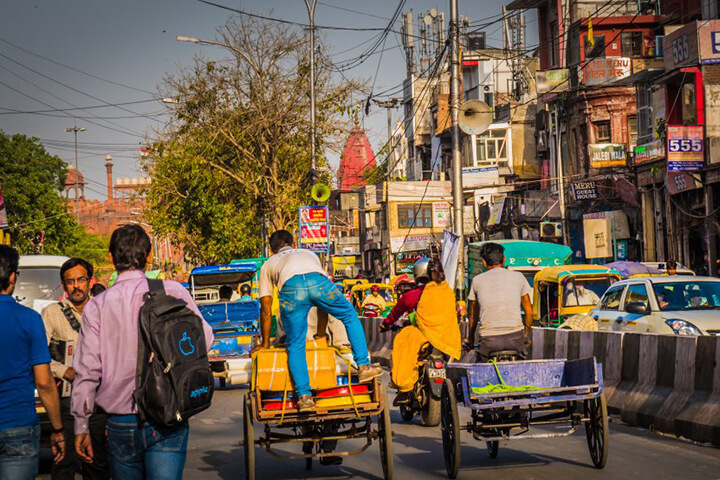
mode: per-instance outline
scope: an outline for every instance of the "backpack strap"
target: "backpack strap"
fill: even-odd
[[[70,307],[66,304],[62,302],[57,302],[60,308],[71,327],[75,332],[79,332],[80,328],[81,328],[80,324],[76,318]]]
[[[157,279],[148,279],[147,280],[149,288],[149,294],[153,296],[163,296],[167,294],[164,287],[164,281]]]

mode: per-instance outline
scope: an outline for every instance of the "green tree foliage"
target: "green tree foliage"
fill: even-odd
[[[193,66],[165,79],[163,97],[177,98],[172,119],[151,148],[144,166],[153,181],[149,191],[146,215],[156,234],[170,238],[174,244],[183,246],[189,258],[203,263],[224,262],[238,257],[255,256],[260,253],[263,225],[269,230],[283,228],[294,230],[297,226],[297,207],[308,202],[312,182],[309,138],[310,120],[308,44],[305,32],[290,29],[285,25],[270,24],[246,18],[234,18],[218,31],[220,41],[231,57],[218,62],[197,58]],[[316,66],[317,139],[318,165],[321,169],[326,163],[321,154],[329,148],[339,148],[340,135],[347,131],[344,119],[352,94],[360,85],[347,80],[333,84],[327,66]]]
[[[70,245],[76,242],[78,235],[78,226],[72,215],[68,215],[66,200],[60,195],[67,172],[67,166],[60,158],[49,154],[37,139],[18,134],[10,136],[0,131],[0,179],[8,217],[9,231],[13,244],[22,253],[37,253],[35,238],[39,232],[44,232],[43,254],[64,254]]]
[[[90,262],[94,267],[96,272],[102,269],[108,269],[112,266],[108,256],[109,242],[109,237],[99,235],[90,233],[81,228],[76,231],[76,237],[75,242],[67,246],[63,254],[72,257],[80,257]]]

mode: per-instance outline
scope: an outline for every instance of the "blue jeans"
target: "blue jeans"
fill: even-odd
[[[311,395],[306,354],[306,338],[308,327],[307,317],[311,308],[315,306],[340,320],[345,326],[355,362],[358,366],[369,365],[369,355],[363,329],[355,310],[350,303],[327,277],[319,273],[311,273],[294,276],[285,282],[279,294],[281,319],[285,330],[288,355],[288,366],[295,385],[296,393],[300,396]]]
[[[0,480],[31,480],[35,478],[38,472],[39,456],[40,425],[32,425],[30,426],[19,427],[0,430]]]
[[[145,479],[162,480],[181,480],[186,459],[186,454],[189,432],[187,423],[182,426],[169,429],[157,429],[147,423],[139,428],[137,415],[112,415],[108,414],[107,422],[108,459],[112,478],[126,480],[141,480]]]

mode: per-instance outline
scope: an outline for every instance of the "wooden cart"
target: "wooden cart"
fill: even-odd
[[[393,480],[393,451],[390,412],[386,401],[385,386],[375,378],[372,383],[366,384],[367,393],[363,387],[363,395],[356,394],[345,397],[335,397],[336,401],[324,402],[328,398],[316,398],[317,407],[311,412],[299,412],[293,408],[268,409],[263,407],[261,391],[256,390],[248,392],[244,398],[243,421],[244,446],[246,479],[255,480],[255,450],[256,446],[264,449],[277,458],[293,459],[306,458],[306,469],[312,468],[312,459],[331,456],[345,456],[359,454],[370,448],[374,440],[378,440],[383,472],[385,480]],[[321,442],[365,438],[365,442],[361,447],[354,450],[340,450],[325,453],[321,451]],[[288,454],[277,450],[275,446],[292,443],[303,445],[302,453]],[[255,434],[255,423],[265,425],[258,439]],[[356,400],[368,400],[363,402]]]

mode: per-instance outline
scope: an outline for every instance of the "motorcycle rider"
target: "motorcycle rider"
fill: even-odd
[[[378,326],[379,332],[385,332],[390,330],[391,326],[401,318],[405,314],[410,314],[416,310],[421,296],[424,289],[429,280],[428,273],[428,265],[431,258],[422,258],[413,265],[413,274],[415,281],[416,287],[402,295],[398,300],[396,304],[383,322]]]

